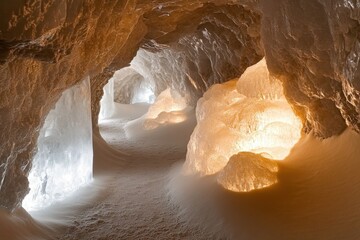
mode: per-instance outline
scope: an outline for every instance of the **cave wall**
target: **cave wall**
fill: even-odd
[[[117,1],[108,2],[100,1],[18,1],[8,2],[3,0],[0,4],[1,13],[0,24],[1,28],[0,37],[1,41],[0,92],[0,205],[10,210],[20,205],[21,201],[28,191],[27,175],[31,166],[31,161],[39,130],[47,114],[64,90],[72,86],[88,75],[92,76],[103,71],[113,60],[122,49],[129,36],[140,21],[140,13],[136,12],[136,3]],[[136,48],[136,42],[132,42],[133,48]]]
[[[16,0],[9,2],[0,2],[0,131],[0,206],[10,210],[20,206],[22,200],[28,191],[28,175],[39,131],[46,116],[63,91],[90,75],[91,82],[93,126],[96,134],[100,99],[102,95],[102,88],[115,71],[128,65],[140,46],[144,46],[153,41],[169,45],[177,45],[180,38],[195,33],[200,24],[219,24],[218,29],[226,29],[221,25],[231,7],[241,3],[237,1],[224,1],[206,0],[188,1],[182,0],[170,1],[130,0],[126,1],[78,0],[61,1],[57,0]],[[252,37],[249,33],[235,28],[233,35],[242,35]],[[252,11],[241,7],[236,7],[245,17]],[[241,62],[232,62],[232,65],[245,69]],[[209,13],[221,11],[222,14],[209,17]],[[260,49],[259,36],[257,36],[255,46]],[[250,59],[262,57],[250,51],[252,55]],[[207,61],[205,54],[200,61]],[[233,14],[225,21],[233,20]],[[255,15],[258,23],[261,17]],[[209,72],[213,65],[207,65]],[[147,49],[157,50],[151,46]],[[217,81],[225,81],[229,79],[221,79]]]
[[[360,68],[359,64],[360,58],[360,0],[335,0],[331,1],[325,0],[310,1],[306,0],[260,0],[260,7],[263,14],[262,23],[262,37],[268,66],[271,73],[282,79],[288,100],[296,111],[304,120],[306,132],[312,132],[320,137],[328,137],[340,133],[348,126],[360,132]]]

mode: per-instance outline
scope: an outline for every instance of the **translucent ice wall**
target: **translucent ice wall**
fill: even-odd
[[[156,52],[151,52],[144,49],[139,49],[139,50],[134,58],[131,63],[131,67],[143,76],[148,85],[153,86],[153,89],[156,96],[168,88],[175,89],[181,93],[188,91],[186,84],[186,75],[184,63],[184,56],[181,54],[167,47],[159,46],[160,49]]]
[[[131,67],[126,67],[119,70],[114,73],[113,77],[114,85],[113,89],[114,93],[114,102],[123,104],[146,103],[153,103],[155,99],[154,91],[154,87],[151,82],[146,80],[141,74],[137,72],[134,68],[130,66]]]
[[[287,156],[292,147],[300,138],[302,125],[300,121],[295,115],[283,95],[281,84],[275,79],[270,78],[265,61],[263,60],[253,66],[248,68],[238,81],[234,80],[226,83],[213,85],[198,102],[196,111],[197,125],[190,139],[186,160],[184,167],[185,173],[204,175],[216,174],[220,172],[218,180],[226,189],[241,191],[248,191],[263,186],[267,186],[276,179],[276,166],[272,160],[282,160]],[[246,167],[248,176],[241,174]],[[243,154],[248,151],[254,154]]]
[[[155,99],[155,96],[153,90],[153,86],[148,82],[144,80],[142,81],[141,81],[138,87],[134,89],[133,96],[131,100],[131,104],[138,103],[154,103]]]
[[[113,115],[115,106],[114,105],[114,78],[110,78],[108,82],[103,88],[103,94],[102,98],[100,102],[100,107],[101,105],[99,116],[99,120],[101,120],[109,118]]]
[[[148,130],[150,129],[154,129],[162,125],[178,123],[185,121],[187,117],[188,112],[193,108],[187,105],[186,98],[181,96],[177,91],[168,88],[159,94],[154,103],[150,106],[148,111],[145,116],[144,128]]]
[[[38,147],[37,152],[33,160],[32,168],[28,177],[29,181],[30,191],[23,201],[22,205],[27,210],[36,210],[48,206],[57,201],[63,199],[81,186],[91,181],[92,177],[93,152],[92,145],[91,100],[89,77],[79,84],[65,91],[54,107],[49,113],[40,132],[37,145]]]

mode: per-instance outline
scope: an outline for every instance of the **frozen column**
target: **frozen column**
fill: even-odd
[[[115,104],[114,101],[114,78],[110,78],[108,82],[103,88],[103,94],[102,98],[100,102],[100,106],[99,120],[101,120],[111,118],[114,113]]]
[[[92,180],[92,166],[93,160],[92,137],[91,110],[91,96],[89,78],[86,78],[83,82],[65,91],[54,107],[49,113],[40,132],[37,145],[38,147],[37,152],[33,159],[32,168],[29,175],[30,191],[23,201],[23,207],[27,210],[36,210],[50,205],[56,201],[61,200],[85,184]]]

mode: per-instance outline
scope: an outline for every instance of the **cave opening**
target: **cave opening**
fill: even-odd
[[[224,83],[211,85],[199,100],[189,92],[183,90],[180,94],[173,86],[184,86],[186,82],[190,82],[193,87],[197,89],[196,82],[190,80],[185,63],[177,60],[171,53],[171,49],[166,48],[154,53],[141,48],[128,67],[118,70],[104,87],[99,117],[100,132],[105,131],[102,135],[106,140],[106,129],[114,129],[107,124],[113,125],[116,121],[123,123],[116,126],[122,128],[125,141],[153,141],[161,131],[165,130],[163,135],[167,135],[165,143],[173,141],[180,134],[173,130],[176,124],[186,122],[192,122],[188,127],[189,136],[185,137],[182,145],[187,146],[185,151],[186,155],[183,172],[187,174],[204,176],[209,175],[218,175],[218,183],[226,189],[236,192],[246,192],[270,186],[277,182],[278,165],[276,161],[285,159],[289,154],[292,148],[300,139],[303,126],[301,119],[296,116],[284,95],[281,82],[269,74],[265,58],[247,69],[240,77]],[[241,169],[247,169],[246,175]],[[137,151],[141,151],[141,144]]]
[[[99,121],[100,134],[111,145],[112,139],[122,139],[123,148],[117,146],[118,149],[127,152],[133,148],[138,152],[135,155],[145,150],[152,143],[152,148],[157,148],[165,153],[167,148],[177,149],[178,154],[185,153],[187,144],[196,122],[194,111],[197,97],[189,89],[189,84],[192,89],[194,83],[190,83],[186,74],[186,69],[181,54],[168,47],[157,45],[158,49],[152,51],[140,48],[129,66],[116,71],[103,88],[103,95],[100,102]],[[117,131],[117,136],[114,135],[113,128],[122,129]]]
[[[114,139],[127,143],[123,150],[128,152],[130,145],[140,153],[146,142],[160,140],[157,144],[160,151],[165,151],[169,145],[178,147],[186,156],[183,170],[184,174],[218,175],[218,183],[226,189],[236,192],[245,192],[269,186],[277,182],[277,163],[273,160],[282,160],[288,155],[291,149],[300,138],[302,126],[301,121],[295,115],[284,97],[281,83],[276,79],[270,77],[265,59],[248,68],[241,77],[221,84],[212,85],[197,102],[197,97],[185,87],[187,82],[196,90],[196,82],[191,81],[182,61],[178,61],[171,49],[165,48],[154,53],[141,48],[128,67],[118,70],[103,88],[103,92],[98,119],[102,137],[111,144],[108,131],[122,136],[110,135]],[[81,85],[77,85],[65,92],[46,119],[38,140],[38,150],[29,178],[31,191],[23,200],[23,207],[27,210],[38,210],[61,200],[91,180],[92,174],[92,149],[89,141],[91,134],[89,80],[85,79]],[[244,165],[251,176],[241,176]],[[84,125],[84,119],[79,120],[80,116],[88,115]],[[53,150],[55,145],[58,151]],[[74,126],[78,132],[73,131]],[[75,127],[81,124],[81,128]]]

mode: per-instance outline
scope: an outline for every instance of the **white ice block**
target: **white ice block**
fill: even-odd
[[[93,151],[92,144],[91,100],[91,95],[89,78],[86,78],[83,82],[65,91],[54,107],[49,113],[40,132],[37,145],[37,151],[32,163],[32,168],[28,177],[30,186],[30,191],[23,201],[23,207],[29,211],[43,208],[63,199],[71,193],[92,180]]]

